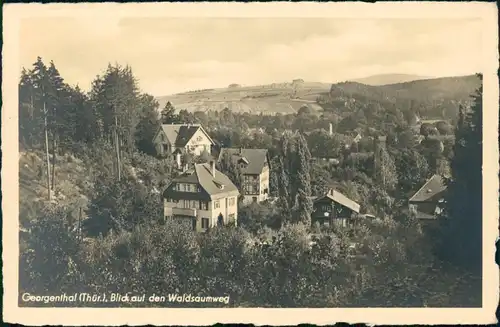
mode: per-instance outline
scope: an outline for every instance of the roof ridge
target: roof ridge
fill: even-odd
[[[425,186],[431,182],[435,177],[442,177],[438,174],[434,174],[429,178],[428,178],[424,184],[418,189],[408,201],[412,201],[415,197],[418,194],[423,190]]]

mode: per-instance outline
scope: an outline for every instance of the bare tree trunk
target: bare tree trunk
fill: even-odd
[[[120,149],[119,145],[118,126],[117,117],[115,114],[115,144],[117,163],[118,179],[120,182],[121,178],[121,168]]]
[[[43,106],[44,111],[44,115],[45,131],[44,129],[45,135],[45,150],[46,154],[47,174],[47,179],[48,199],[50,202],[51,198],[51,192],[50,171],[50,167],[49,152],[49,148],[48,131],[47,116],[45,100],[44,99]]]
[[[56,141],[55,132],[53,132],[52,147],[52,185],[52,189],[55,193],[55,171],[56,153]]]
[[[78,241],[80,242],[82,237],[81,236],[81,228],[82,212],[82,207],[79,208],[78,225],[78,231],[77,229]]]

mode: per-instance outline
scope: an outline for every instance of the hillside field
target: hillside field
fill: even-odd
[[[268,85],[254,86],[243,86],[233,85],[227,88],[199,90],[158,97],[161,109],[169,101],[179,110],[185,109],[190,112],[199,111],[220,111],[227,107],[234,112],[245,112],[257,114],[287,114],[296,113],[301,107],[306,106],[317,112],[323,111],[325,107],[318,104],[317,99],[322,98],[328,101],[345,101],[347,97],[365,102],[392,103],[409,100],[425,106],[435,106],[445,102],[459,103],[467,100],[480,84],[479,80],[475,75],[465,76],[413,80],[395,84],[371,85],[350,81],[333,84],[314,82],[273,83]],[[405,75],[407,79],[411,78]]]
[[[316,98],[330,89],[331,84],[323,83],[305,82],[300,84],[288,83],[275,83],[269,85],[234,87],[186,92],[169,96],[157,97],[161,109],[169,100],[177,109],[186,109],[191,112],[198,111],[220,111],[227,107],[235,112],[264,113],[276,113],[287,114],[294,113],[303,106],[307,106],[315,111],[321,111],[322,109],[316,102]]]

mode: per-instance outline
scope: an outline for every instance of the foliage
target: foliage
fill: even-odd
[[[241,187],[243,183],[243,174],[241,169],[239,165],[233,160],[232,155],[228,152],[223,152],[221,159],[217,163],[217,169],[226,175],[233,183],[237,188],[241,190]]]
[[[19,86],[19,143],[26,153],[36,152],[44,146],[45,117],[53,153],[54,163],[62,167],[76,160],[91,182],[79,179],[82,197],[90,197],[84,235],[77,226],[73,203],[58,206],[41,201],[28,205],[26,200],[21,203],[22,223],[20,265],[20,289],[34,293],[81,292],[129,292],[161,295],[167,289],[180,293],[230,295],[230,306],[283,307],[384,306],[474,305],[481,299],[479,278],[460,266],[480,258],[481,219],[481,90],[470,113],[461,115],[452,147],[453,133],[444,121],[423,129],[427,136],[418,147],[417,116],[453,116],[455,105],[468,103],[462,95],[469,86],[458,86],[455,103],[449,99],[426,101],[426,90],[417,84],[373,88],[355,83],[339,83],[317,100],[326,110],[320,114],[307,105],[294,114],[269,116],[263,114],[237,113],[227,108],[219,112],[176,110],[171,102],[166,104],[159,117],[157,100],[141,92],[130,67],[109,66],[102,75],[96,77],[89,94],[65,83],[52,61],[47,67],[39,57],[32,69],[22,71]],[[162,219],[161,191],[175,175],[173,158],[155,159],[151,141],[160,123],[202,123],[216,143],[225,147],[267,148],[271,157],[270,190],[278,201],[239,207],[239,226],[218,227],[197,235],[174,221]],[[427,235],[412,211],[407,212],[404,202],[433,172],[444,173],[451,172],[444,214],[443,227]],[[384,219],[367,220],[361,216],[353,217],[349,226],[310,227],[311,195],[322,195],[331,186],[362,205],[362,211]],[[241,170],[226,154],[217,165],[241,190]],[[27,168],[20,165],[20,170],[33,170],[24,177],[34,176],[44,164],[34,163]],[[443,240],[435,248],[442,249],[440,258],[435,257],[429,246],[437,239]],[[197,158],[185,157],[183,162],[200,162],[209,160],[208,152]],[[372,139],[387,135],[387,145],[380,147]],[[457,286],[473,295],[469,298],[450,288]],[[118,166],[122,171],[122,179],[116,179]],[[479,288],[464,288],[468,283]],[[38,183],[45,172],[41,169]],[[116,144],[120,160],[116,160]]]
[[[443,242],[438,245],[441,255],[448,260],[469,268],[474,271],[481,271],[482,245],[482,91],[481,86],[474,97],[474,104],[468,112],[461,111],[461,116],[455,133],[456,137],[454,149],[454,156],[451,162],[451,177],[448,183],[448,190],[445,201],[444,216],[442,229],[444,234]]]

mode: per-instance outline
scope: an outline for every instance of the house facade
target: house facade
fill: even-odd
[[[241,194],[243,195],[243,203],[246,204],[254,202],[262,202],[268,199],[269,195],[269,171],[270,169],[268,153],[268,149],[254,149],[232,148],[224,148],[220,151],[218,159],[219,161],[223,159],[225,155],[229,155],[233,163],[239,166],[243,175],[242,178]]]
[[[425,223],[431,223],[436,221],[441,211],[441,206],[444,201],[444,196],[446,189],[443,177],[435,174],[408,200],[409,206],[409,210],[415,213],[420,222]]]
[[[187,171],[169,184],[163,193],[164,209],[164,216],[166,220],[171,219],[197,232],[202,232],[214,227],[230,224],[237,225],[238,205],[238,201],[239,191],[227,176],[216,170],[214,160],[211,163],[195,164],[193,169]]]
[[[210,155],[214,144],[214,142],[200,124],[162,124],[159,128],[153,139],[153,143],[155,147],[156,151],[159,156],[165,155],[169,153],[173,155],[178,166],[180,168],[182,164],[181,160],[183,153],[188,153],[197,156],[201,155],[205,151]]]
[[[313,212],[311,216],[311,222],[313,225],[317,223],[321,225],[330,225],[334,224],[346,227],[352,217],[360,212],[360,205],[332,188],[324,195],[317,198],[313,201]]]

